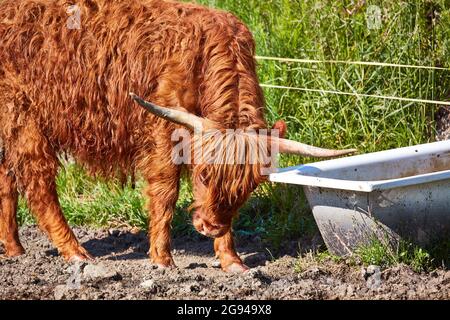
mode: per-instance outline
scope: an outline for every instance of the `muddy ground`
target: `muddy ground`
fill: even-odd
[[[83,244],[95,257],[95,262],[87,264],[68,264],[59,257],[45,236],[35,227],[22,227],[21,232],[22,242],[27,252],[24,256],[10,259],[0,258],[0,299],[450,299],[450,270],[438,270],[425,274],[417,274],[404,265],[378,271],[376,267],[366,268],[328,261],[306,263],[301,272],[295,271],[299,243],[293,243],[284,250],[288,253],[274,259],[258,239],[239,239],[238,250],[245,262],[252,270],[243,275],[227,274],[222,272],[213,256],[212,240],[196,242],[179,239],[174,241],[174,258],[178,268],[167,270],[160,270],[150,264],[146,254],[149,247],[144,232],[135,233],[125,230],[94,230],[75,228],[75,232]],[[303,250],[308,250],[321,241],[315,239],[310,243],[301,243]]]

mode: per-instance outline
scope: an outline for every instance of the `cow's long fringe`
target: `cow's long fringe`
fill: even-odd
[[[263,136],[259,136],[253,133],[249,134],[242,134],[247,131],[236,130],[227,132],[219,131],[208,132],[194,139],[193,172],[193,181],[198,193],[191,209],[202,208],[203,212],[211,216],[218,212],[226,212],[230,214],[235,214],[240,206],[245,202],[252,191],[261,183],[266,181],[268,172],[273,164],[273,158],[271,154],[271,142]]]

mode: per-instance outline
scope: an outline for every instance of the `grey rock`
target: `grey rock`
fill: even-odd
[[[354,289],[352,285],[348,285],[346,289],[346,292],[347,296],[351,297],[351,295],[352,297],[354,293]]]
[[[366,268],[363,267],[361,270],[361,276],[366,280],[371,276],[377,273],[380,273],[381,271],[380,267],[376,265],[370,265]]]
[[[372,275],[376,273],[380,273],[380,267],[376,265],[369,265],[367,269],[367,273],[370,275]]]
[[[146,280],[139,285],[143,288],[150,293],[154,294],[158,292],[159,288],[159,287],[155,281],[151,279],[147,280]]]
[[[339,285],[336,289],[336,292],[338,296],[342,298],[343,296],[344,298],[347,292],[347,286],[344,284]]]
[[[195,263],[191,263],[185,268],[188,269],[205,268],[207,268],[208,267],[206,263],[199,263],[193,262]]]
[[[373,265],[369,265],[365,271],[363,276],[366,281],[366,283],[367,287],[373,290],[379,288],[381,284],[381,270],[379,266]]]
[[[121,275],[116,271],[100,263],[101,264],[89,264],[84,267],[83,272],[83,279],[86,280],[94,280],[111,279],[117,281],[122,279]]]
[[[245,276],[252,279],[260,279],[264,276],[260,268],[253,268],[244,273],[244,277]]]
[[[54,296],[55,300],[61,300],[65,295],[68,290],[67,286],[65,285],[59,285],[54,288]]]

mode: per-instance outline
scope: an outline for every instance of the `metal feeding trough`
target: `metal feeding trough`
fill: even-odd
[[[270,175],[270,181],[277,182],[304,185],[304,190],[323,238],[329,250],[335,254],[343,256],[351,253],[355,248],[372,240],[376,237],[381,240],[397,240],[401,238],[423,245],[429,245],[435,241],[450,240],[450,141],[444,141],[325,161],[282,169]]]

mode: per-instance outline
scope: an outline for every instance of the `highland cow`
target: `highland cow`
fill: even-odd
[[[235,252],[231,230],[232,220],[251,193],[266,177],[260,169],[268,164],[245,162],[241,164],[206,163],[176,164],[171,155],[175,143],[172,136],[176,129],[187,128],[192,138],[203,146],[216,143],[214,134],[203,140],[197,140],[198,134],[212,129],[220,131],[239,128],[234,137],[251,149],[258,134],[250,134],[251,130],[266,129],[263,94],[257,80],[254,41],[247,27],[232,14],[192,4],[155,0],[80,0],[76,2],[57,0],[2,0],[0,4],[0,138],[2,144],[3,158],[0,167],[0,239],[8,256],[21,255],[24,250],[19,240],[16,214],[18,194],[23,194],[40,227],[49,237],[62,256],[68,260],[89,259],[90,255],[79,243],[66,222],[58,201],[55,180],[59,164],[58,154],[69,154],[91,172],[105,177],[124,176],[138,172],[148,182],[144,193],[148,196],[150,253],[152,263],[166,267],[174,265],[171,254],[170,227],[175,204],[177,200],[181,170],[186,167],[192,176],[194,198],[192,218],[195,228],[203,234],[214,238],[214,249],[224,271],[243,271],[247,269]],[[270,136],[282,152],[320,156],[335,156],[349,153],[353,150],[335,151],[306,146],[296,142]],[[128,94],[132,91],[138,94],[131,96],[144,107],[139,107]],[[264,151],[263,158],[270,153],[269,143]]]

